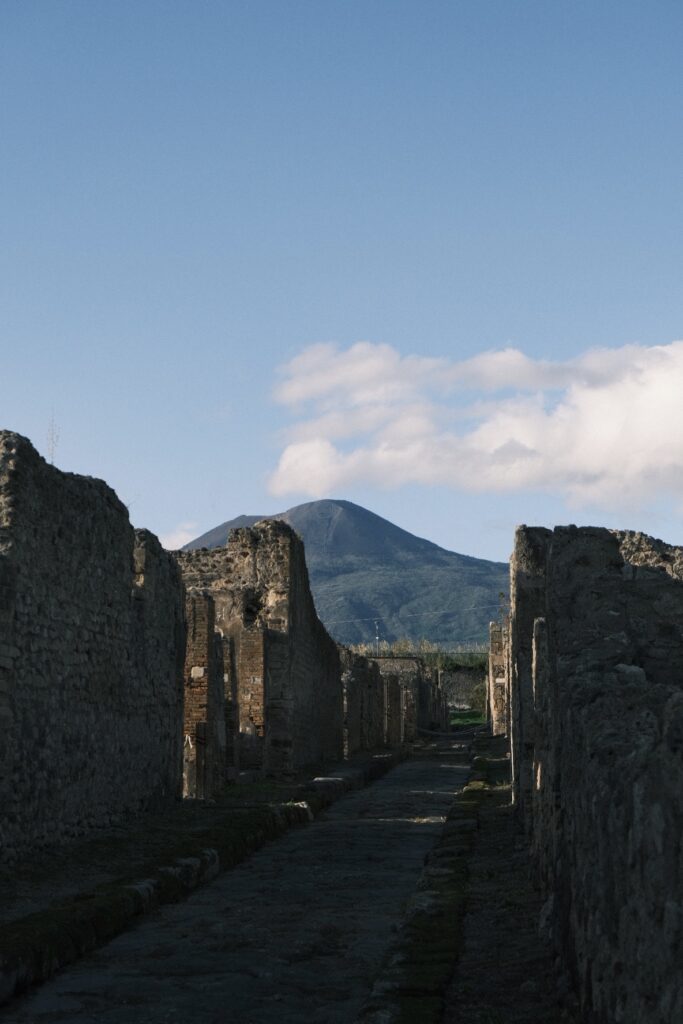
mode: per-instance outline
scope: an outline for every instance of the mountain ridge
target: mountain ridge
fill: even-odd
[[[242,515],[222,523],[185,545],[184,550],[225,545],[230,529],[253,525],[263,519],[285,520],[303,539],[314,599],[320,617],[332,635],[342,643],[372,642],[375,636],[374,623],[377,619],[381,638],[392,642],[405,636],[413,640],[426,639],[443,646],[486,640],[489,620],[495,617],[500,601],[500,593],[508,590],[507,565],[453,552],[405,530],[373,512],[344,499],[320,499],[268,516]]]

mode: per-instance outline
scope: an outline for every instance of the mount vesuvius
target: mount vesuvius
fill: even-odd
[[[509,591],[508,565],[451,552],[406,531],[370,511],[345,500],[325,499],[300,505],[273,516],[243,515],[221,524],[186,545],[184,550],[225,545],[231,528],[250,526],[262,519],[285,520],[303,539],[312,589],[319,616],[331,634],[343,644],[373,641],[377,620],[380,638],[391,642],[404,637],[414,640],[427,639],[442,647],[487,640],[489,621],[497,616],[501,593]]]

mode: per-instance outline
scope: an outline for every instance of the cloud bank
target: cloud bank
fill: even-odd
[[[536,489],[563,496],[575,505],[597,505],[607,509],[646,504],[667,494],[683,494],[683,342],[651,347],[632,345],[609,349],[590,349],[571,361],[559,362],[532,359],[517,349],[492,350],[463,361],[403,355],[389,345],[361,342],[343,350],[332,344],[312,345],[283,367],[275,398],[289,409],[294,421],[277,467],[270,479],[270,489],[276,496],[296,492],[316,498],[362,484],[390,488],[406,484],[446,484],[462,490],[498,492]]]
[[[179,524],[171,531],[160,536],[160,541],[163,547],[168,550],[178,550],[197,536],[198,523],[194,522],[184,522]]]

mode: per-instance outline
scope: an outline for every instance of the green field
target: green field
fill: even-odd
[[[474,709],[466,709],[468,710],[451,711],[450,718],[450,724],[453,726],[462,726],[483,725],[487,722],[484,714]]]

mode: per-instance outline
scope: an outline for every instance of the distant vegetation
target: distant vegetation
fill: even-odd
[[[474,709],[458,710],[453,709],[450,715],[450,724],[453,726],[469,726],[484,725],[486,721],[484,713]]]
[[[425,638],[415,641],[405,637],[394,642],[380,641],[378,645],[369,642],[351,645],[352,650],[367,657],[402,657],[419,656],[429,667],[448,672],[463,669],[479,669],[485,672],[488,666],[488,648],[483,644],[473,645],[460,649],[444,649]]]

